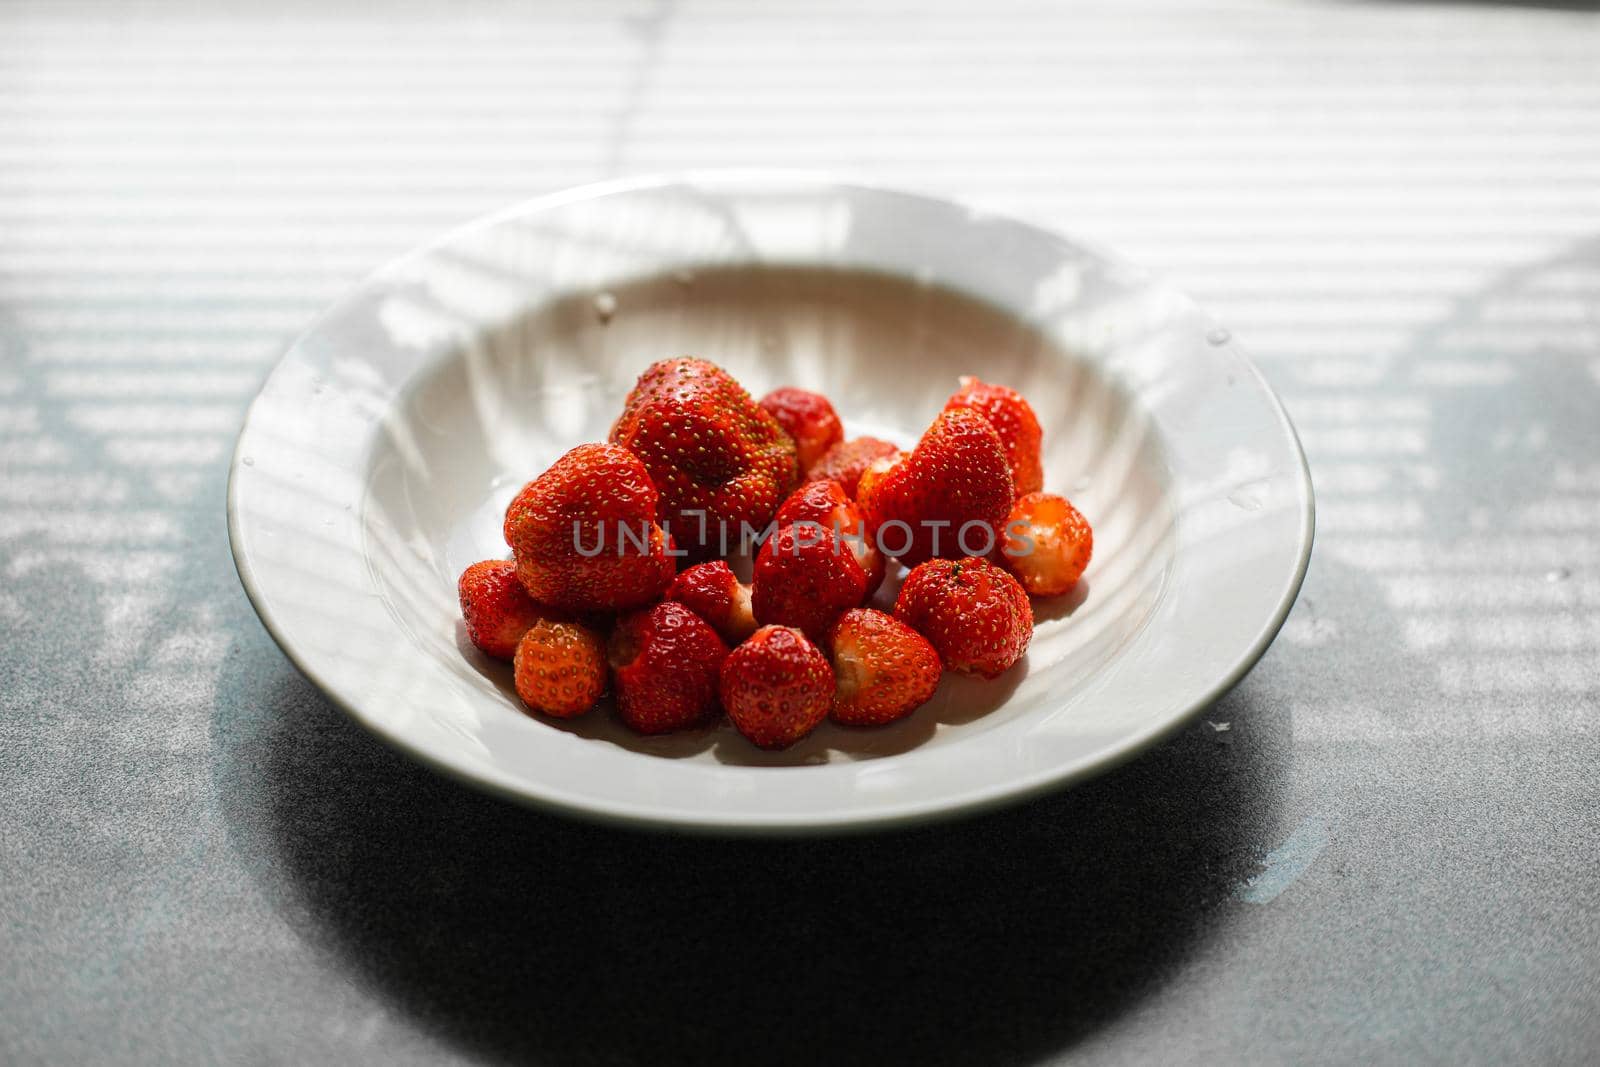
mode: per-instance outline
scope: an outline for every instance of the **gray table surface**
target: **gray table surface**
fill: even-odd
[[[0,1061],[416,1063],[447,1059],[550,1063],[1593,1062],[1600,1037],[1600,20],[1586,6],[1242,0],[1225,3],[700,2],[388,5],[0,3]],[[292,332],[367,269],[444,227],[538,192],[619,173],[733,164],[824,167],[955,194],[1099,241],[1176,279],[1228,321],[1283,396],[1302,431],[1320,494],[1318,544],[1304,592],[1277,644],[1239,687],[1172,742],[1093,784],[980,819],[886,836],[768,844],[633,835],[529,813],[437,779],[358,732],[286,663],[249,610],[228,559],[223,509],[226,458],[244,406]]]

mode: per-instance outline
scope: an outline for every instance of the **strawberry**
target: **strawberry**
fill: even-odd
[[[785,749],[805,737],[827,716],[835,688],[833,673],[825,656],[799,631],[789,627],[766,625],[727,656],[721,667],[719,687],[722,703],[735,727],[751,742],[764,749]]]
[[[712,627],[689,608],[675,601],[666,601],[624,617],[612,633],[607,654],[614,673],[618,710],[625,724],[641,734],[656,734],[704,724],[716,715],[718,672],[729,650]]]
[[[1043,483],[1041,456],[1042,429],[1034,411],[1020,393],[1006,387],[987,384],[972,375],[959,378],[961,388],[948,399],[944,410],[970,409],[977,412],[989,421],[1001,439],[1011,467],[1015,494],[1020,496],[1041,490]]]
[[[1093,534],[1089,523],[1069,501],[1058,495],[1036,492],[1021,497],[1011,511],[1001,554],[997,557],[1031,595],[1052,596],[1067,593],[1073,589],[1090,561],[1093,547]]]
[[[805,483],[795,490],[780,507],[774,521],[779,528],[802,522],[813,523],[831,531],[843,541],[867,576],[867,597],[880,586],[885,572],[884,558],[867,535],[864,520],[858,507],[846,495],[842,486],[833,480],[818,480]]]
[[[894,616],[926,636],[950,670],[992,678],[1007,670],[1024,654],[1032,635],[1033,621],[1031,605],[1021,585],[1008,572],[984,559],[973,557],[956,561],[932,560],[918,566],[907,576],[894,607]]]
[[[783,528],[763,543],[754,562],[752,600],[755,618],[759,623],[798,627],[814,642],[824,642],[833,623],[846,610],[859,606],[866,597],[868,578],[847,546],[828,529],[803,523]]]
[[[510,661],[514,656],[518,642],[526,631],[550,612],[532,599],[517,579],[516,566],[512,561],[488,560],[470,565],[458,579],[458,595],[469,638],[475,646],[492,657]]]
[[[709,556],[738,543],[745,524],[756,530],[763,528],[797,480],[795,444],[773,416],[758,405],[740,385],[722,369],[704,360],[681,358],[653,363],[640,377],[611,433],[611,441],[639,456],[660,494],[657,513],[677,543],[696,559]]]
[[[726,562],[719,560],[692,566],[679,573],[666,593],[667,599],[684,604],[707,621],[731,647],[747,638],[758,627],[752,614],[751,588],[741,583]]]
[[[625,449],[605,444],[586,444],[570,450],[520,492],[507,509],[503,532],[516,557],[517,573],[528,593],[540,602],[577,611],[612,611],[633,608],[659,597],[674,577],[675,567],[666,533],[656,522],[658,495],[642,463]]]
[[[759,401],[760,406],[771,414],[795,442],[800,472],[804,475],[828,450],[843,439],[842,424],[830,401],[821,394],[793,387],[783,387],[770,392]]]
[[[938,653],[925,637],[909,626],[884,612],[863,608],[845,612],[833,628],[831,638],[836,685],[831,712],[832,719],[842,724],[856,726],[882,725],[903,718],[930,699],[939,683],[942,667]]]
[[[911,566],[935,556],[954,558],[969,554],[986,554],[993,549],[1014,499],[1010,469],[1000,437],[983,416],[963,408],[940,413],[909,456],[876,460],[861,477],[856,500],[879,550]]]
[[[855,499],[862,474],[875,460],[897,456],[901,450],[892,443],[871,437],[861,437],[834,445],[808,470],[807,477],[811,479],[830,479],[839,483],[851,499]]]
[[[607,677],[605,653],[602,638],[588,627],[572,622],[541,620],[528,630],[516,647],[514,680],[517,693],[528,707],[554,717],[565,718],[581,715],[593,707],[605,690]]]

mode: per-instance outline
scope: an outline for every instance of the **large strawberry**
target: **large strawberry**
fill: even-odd
[[[718,672],[729,650],[710,625],[684,605],[673,601],[666,601],[624,617],[612,633],[607,654],[614,673],[618,711],[625,724],[639,733],[656,734],[703,724],[716,716]]]
[[[803,475],[831,448],[843,439],[842,424],[830,401],[822,394],[793,387],[784,387],[771,391],[759,401],[761,407],[771,413],[796,443],[799,468]]]
[[[668,539],[656,519],[659,496],[641,461],[623,448],[605,444],[587,444],[572,449],[518,494],[507,509],[503,532],[515,555],[518,576],[530,595],[539,602],[579,611],[616,611],[638,606],[659,597],[676,573]]]
[[[760,531],[797,480],[796,447],[781,425],[724,370],[702,359],[680,358],[654,363],[641,375],[611,433],[611,441],[639,456],[660,493],[657,513],[677,544],[697,558],[725,552],[738,544],[745,526]]]
[[[785,749],[807,735],[827,716],[835,688],[833,672],[826,658],[800,631],[785,626],[765,626],[727,656],[721,667],[719,689],[722,703],[735,727],[754,744],[765,749]]]
[[[458,579],[458,594],[469,638],[475,646],[490,656],[507,660],[512,659],[523,634],[542,618],[554,613],[532,600],[518,579],[514,562],[501,560],[488,560],[470,565]]]
[[[1037,596],[1063,595],[1075,587],[1091,558],[1093,546],[1092,530],[1087,520],[1069,501],[1058,495],[1039,492],[1027,494],[1016,501],[1007,523],[1007,536],[1002,551],[995,556],[1021,583],[1028,593]]]
[[[943,666],[935,649],[923,635],[889,614],[862,607],[844,613],[833,628],[831,639],[836,685],[831,714],[836,723],[860,726],[881,725],[903,718],[931,698],[939,682]]]
[[[867,576],[867,596],[871,595],[880,585],[885,573],[885,560],[868,535],[861,512],[839,483],[830,479],[808,481],[795,490],[779,508],[775,518],[776,525],[781,528],[803,522],[817,525],[832,532],[843,541]]]
[[[948,399],[945,410],[969,409],[983,415],[995,429],[1001,440],[1011,466],[1015,493],[1018,497],[1042,489],[1043,481],[1041,454],[1042,428],[1032,408],[1021,394],[1006,387],[988,384],[971,375],[959,378],[961,388]]]
[[[868,579],[848,545],[821,526],[802,523],[782,528],[763,543],[753,566],[752,603],[757,623],[797,627],[816,643],[824,643],[835,620],[845,611],[860,605],[866,597]]]
[[[862,437],[838,443],[829,449],[807,472],[808,479],[830,479],[840,483],[847,496],[854,500],[857,496],[859,483],[864,471],[877,460],[895,457],[901,451],[895,444],[876,438]]]
[[[930,560],[913,569],[903,584],[894,607],[894,615],[927,637],[949,670],[993,678],[1012,666],[1024,653],[1032,637],[1033,619],[1029,598],[1013,576],[985,559],[969,558],[954,561]]]
[[[1010,466],[999,435],[982,415],[964,408],[941,412],[908,456],[877,461],[863,474],[856,499],[879,550],[911,566],[933,557],[957,558],[970,554],[986,554],[996,546],[1014,498]]]

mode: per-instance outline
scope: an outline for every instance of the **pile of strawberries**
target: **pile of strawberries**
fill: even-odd
[[[1021,659],[1033,634],[1031,597],[1071,592],[1090,560],[1091,527],[1066,499],[1042,492],[1041,427],[1030,405],[1015,391],[966,377],[910,453],[873,437],[845,440],[839,416],[825,396],[794,388],[778,389],[757,402],[725,370],[703,360],[684,358],[653,363],[640,378],[605,444],[580,444],[522,489],[507,509],[503,530],[514,559],[478,562],[461,574],[459,592],[468,635],[483,653],[513,661],[516,691],[531,710],[563,719],[588,712],[609,689],[623,722],[640,733],[654,734],[711,724],[723,712],[754,745],[775,750],[793,745],[827,718],[849,726],[881,725],[903,718],[930,699],[945,669],[993,679]],[[890,613],[863,606],[900,564],[909,568]],[[758,539],[751,585],[741,583],[726,559]]]

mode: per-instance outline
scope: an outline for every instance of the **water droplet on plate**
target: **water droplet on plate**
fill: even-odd
[[[1572,572],[1568,567],[1558,567],[1547,572],[1544,576],[1546,582],[1553,583],[1557,583],[1570,578]]]
[[[594,308],[599,321],[604,324],[609,322],[617,311],[617,299],[611,292],[601,292],[594,299]]]
[[[1218,327],[1209,331],[1206,336],[1207,342],[1212,345],[1219,346],[1228,343],[1231,339],[1231,332],[1224,328]]]
[[[246,466],[252,466],[256,463],[253,457],[246,456],[242,459],[242,463]]]
[[[1255,511],[1264,506],[1269,494],[1269,483],[1265,481],[1254,481],[1238,486],[1228,497],[1229,502],[1245,511]]]

